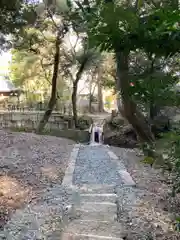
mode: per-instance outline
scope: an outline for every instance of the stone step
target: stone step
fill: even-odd
[[[81,205],[76,207],[76,211],[77,213],[80,212],[96,212],[110,214],[115,214],[117,211],[117,205],[115,203],[107,202],[82,202]]]
[[[120,223],[111,223],[103,221],[104,222],[98,221],[88,221],[74,220],[68,225],[64,232],[65,233],[73,235],[78,235],[82,234],[87,235],[89,234],[94,235],[108,237],[121,238],[123,231],[122,227],[121,227]]]
[[[115,203],[117,198],[117,195],[113,193],[101,193],[103,194],[95,193],[84,193],[86,194],[81,194],[80,196],[80,200],[83,202],[89,201],[94,202],[100,202],[104,201],[107,202],[111,202]]]
[[[96,219],[98,221],[106,221],[113,222],[117,220],[117,213],[112,212],[112,213],[101,212],[97,211],[90,212],[88,211],[79,210],[77,211],[76,211],[75,215],[76,219],[85,220],[90,220],[92,221]]]
[[[105,185],[98,184],[94,185],[96,184],[93,185],[85,184],[84,185],[77,188],[76,187],[77,192],[78,190],[80,194],[92,193],[93,195],[93,193],[96,194],[103,194],[112,193],[110,194],[114,193],[115,189],[115,186],[114,185],[110,185],[104,184]]]
[[[122,238],[110,237],[105,236],[101,236],[89,234],[81,234],[75,235],[67,233],[64,233],[62,239],[63,240],[123,240]]]

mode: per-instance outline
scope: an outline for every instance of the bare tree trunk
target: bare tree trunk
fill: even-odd
[[[73,90],[71,98],[72,100],[72,105],[74,124],[77,129],[78,127],[78,120],[77,105],[77,95],[78,83],[83,73],[85,67],[88,60],[88,58],[85,58],[83,62],[81,64],[78,71],[77,70],[75,81],[73,81]]]
[[[103,102],[102,89],[102,78],[101,80],[102,75],[102,71],[103,70],[99,69],[97,82],[98,92],[98,111],[100,112],[104,112]]]
[[[78,126],[78,121],[77,106],[77,94],[78,82],[73,82],[73,86],[72,99],[72,106],[73,114],[74,124],[77,129]]]
[[[93,96],[90,91],[89,100],[89,107],[88,105],[89,109],[89,113],[92,113],[92,98]]]
[[[89,90],[89,107],[88,105],[89,109],[89,113],[93,112],[92,111],[92,80],[90,81]]]
[[[102,90],[101,79],[99,79],[98,84],[98,110],[99,112],[103,112],[104,110],[103,103],[103,99],[101,98],[103,98],[102,94]]]
[[[49,101],[47,109],[44,114],[44,115],[39,124],[37,130],[37,132],[41,133],[47,123],[50,117],[56,103],[56,98],[57,96],[56,91],[57,85],[58,71],[59,67],[60,51],[59,47],[60,43],[60,33],[58,33],[56,40],[56,45],[55,43],[56,51],[54,57],[54,66],[52,80],[51,96]]]
[[[129,71],[128,57],[128,53],[116,51],[117,69],[117,90],[121,92],[122,101],[123,107],[123,113],[125,117],[132,126],[139,136],[142,141],[148,142],[152,142],[154,141],[154,137],[151,131],[150,127],[143,114],[138,110],[136,105],[133,101],[129,93],[129,88],[130,86],[128,73]]]
[[[90,94],[89,101],[89,112],[92,113],[92,106],[94,94],[95,90],[97,86],[97,79],[98,81],[97,76],[98,67],[96,66],[92,74],[92,78],[90,82],[89,89]],[[94,81],[95,78],[95,83]],[[94,87],[93,85],[94,82]]]

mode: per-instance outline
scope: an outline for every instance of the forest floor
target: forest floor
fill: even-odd
[[[137,204],[131,209],[130,218],[125,219],[125,223],[128,234],[129,237],[124,239],[131,240],[141,240],[139,239],[148,240],[176,240],[180,239],[180,233],[174,230],[177,223],[175,219],[180,217],[180,195],[177,194],[176,197],[172,197],[171,193],[172,187],[171,189],[170,181],[168,175],[163,176],[160,170],[158,169],[151,168],[151,166],[142,163],[139,161],[143,158],[138,156],[137,151],[132,150],[128,152],[124,160],[124,164],[133,179],[136,183],[136,189],[135,187],[136,196],[138,200]],[[121,157],[122,153],[122,149],[115,147],[111,147],[111,149],[117,156]],[[146,238],[142,238],[142,236],[146,236]]]
[[[61,184],[68,162],[69,156],[73,148],[74,142],[70,140],[48,136],[42,136],[31,133],[14,133],[0,130],[0,135],[0,221],[0,227],[3,228],[6,223],[17,209],[22,209],[30,203],[38,201],[44,192],[52,185],[57,183]],[[180,196],[171,197],[171,186],[169,180],[162,175],[160,170],[152,168],[139,162],[141,158],[137,156],[135,151],[133,150],[128,152],[124,160],[124,164],[136,183],[135,193],[138,200],[136,204],[131,208],[129,217],[124,216],[124,223],[127,234],[124,239],[131,240],[165,240],[169,239],[174,240],[180,239],[180,234],[174,230],[176,222],[175,219],[180,216]],[[113,152],[122,159],[122,148],[110,147]],[[143,237],[148,234],[146,238]]]
[[[68,159],[73,147],[74,142],[71,140],[47,136],[36,135],[32,133],[6,132],[1,130],[0,133],[0,205],[0,228],[2,228],[16,209],[22,208],[33,201],[37,201],[40,196],[44,192],[53,184],[63,180],[65,170],[68,164]]]

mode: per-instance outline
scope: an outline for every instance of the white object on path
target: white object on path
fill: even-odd
[[[102,144],[102,139],[103,127],[96,125],[94,127],[92,126],[91,138],[90,143],[91,141],[91,145],[97,145]],[[95,132],[98,132],[99,136],[99,143],[95,142]]]

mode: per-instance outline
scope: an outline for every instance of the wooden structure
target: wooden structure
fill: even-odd
[[[21,93],[22,91],[18,88],[15,87],[12,82],[7,79],[3,78],[5,77],[0,77],[0,96],[3,97],[16,96],[18,97]]]

